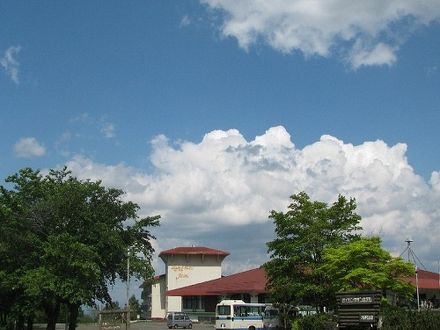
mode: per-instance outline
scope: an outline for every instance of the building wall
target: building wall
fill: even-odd
[[[161,276],[156,282],[152,284],[151,297],[151,318],[153,319],[164,318],[166,314],[166,303],[165,298],[166,284],[166,280],[165,276]]]
[[[167,298],[166,296],[167,302],[167,312],[177,311],[178,312],[182,311],[182,297],[178,296],[168,296]]]
[[[206,281],[221,278],[221,263],[223,259],[216,256],[208,255],[173,255],[167,256],[166,263],[167,290],[171,290]]]

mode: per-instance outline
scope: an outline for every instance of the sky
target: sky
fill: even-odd
[[[156,255],[161,251],[178,246],[205,246],[230,252],[222,266],[225,275],[257,267],[268,260],[266,243],[274,238],[274,225],[268,217],[271,210],[285,211],[291,195],[305,190],[313,199],[333,203],[339,194],[356,199],[364,235],[380,235],[386,249],[398,257],[405,249],[408,237],[415,241],[411,247],[428,270],[436,271],[440,254],[440,147],[440,2],[436,0],[407,1],[297,0],[78,1],[51,0],[46,2],[5,0],[0,3],[0,176],[2,180],[25,166],[45,171],[66,165],[80,179],[101,180],[106,186],[124,189],[124,199],[138,203],[141,216],[161,214],[161,226],[154,230]],[[120,283],[112,288],[114,300],[125,301],[124,286]],[[153,263],[158,274],[163,272],[163,263],[155,256]],[[140,296],[138,285],[133,281],[131,291]]]

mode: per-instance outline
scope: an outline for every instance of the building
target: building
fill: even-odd
[[[147,317],[152,318],[164,318],[167,312],[172,311],[178,311],[187,310],[205,312],[205,304],[209,303],[196,296],[184,296],[168,295],[167,292],[173,290],[208,281],[221,278],[221,265],[223,261],[229,254],[228,252],[205,247],[178,247],[173,249],[162,251],[159,256],[165,264],[165,274],[155,277],[152,283],[142,285],[144,289],[143,297],[146,302],[147,313]]]
[[[142,296],[147,312],[146,318],[163,319],[169,311],[186,311],[192,319],[205,320],[213,320],[216,304],[224,299],[240,299],[246,302],[253,302],[266,303],[270,302],[266,288],[267,278],[264,268],[258,268],[222,277],[222,262],[230,253],[206,247],[178,247],[173,249],[162,251],[159,256],[165,264],[165,274],[155,277],[152,282],[144,283]],[[418,286],[421,300],[435,307],[439,307],[440,287],[440,278],[439,274],[426,271],[418,270]],[[414,277],[411,282],[416,285]]]

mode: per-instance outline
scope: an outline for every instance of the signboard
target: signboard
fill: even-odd
[[[337,300],[338,308],[337,312],[338,318],[338,325],[341,329],[355,326],[376,327],[379,322],[380,304],[382,295],[380,291],[372,291],[370,292],[346,292],[337,294]]]

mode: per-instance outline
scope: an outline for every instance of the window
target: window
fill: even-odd
[[[195,310],[204,309],[203,302],[204,301],[200,301],[200,297],[198,296],[186,296],[188,297],[183,297],[182,301],[183,307],[183,309],[188,310]]]
[[[246,317],[249,316],[262,316],[264,312],[263,307],[259,306],[239,305],[235,305],[234,308],[234,316]]]

